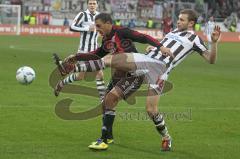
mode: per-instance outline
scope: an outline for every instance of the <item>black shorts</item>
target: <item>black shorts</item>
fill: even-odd
[[[109,83],[106,90],[106,94],[111,91],[114,87],[118,87],[121,90],[124,101],[125,100],[140,88],[141,85],[144,81],[144,76],[138,76],[138,77],[127,74],[129,73],[121,72],[120,74],[122,75],[119,75],[119,72],[119,71],[113,75],[112,78]]]

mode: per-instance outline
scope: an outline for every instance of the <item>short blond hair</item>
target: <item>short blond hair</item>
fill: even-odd
[[[198,16],[197,12],[193,11],[195,10],[189,9],[183,9],[185,10],[181,10],[180,13],[181,14],[187,14],[188,16],[188,21],[194,21],[194,24],[198,23],[197,22]]]

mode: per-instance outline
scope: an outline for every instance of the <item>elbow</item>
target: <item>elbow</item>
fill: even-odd
[[[70,31],[75,32],[76,32],[76,28],[75,30],[74,26],[75,28],[74,24],[71,24],[69,28]]]
[[[74,31],[71,26],[70,26],[69,30],[72,31]]]
[[[70,25],[69,29],[70,31],[74,31],[73,26],[74,25]]]
[[[68,29],[73,32],[79,32],[77,31],[71,27]]]

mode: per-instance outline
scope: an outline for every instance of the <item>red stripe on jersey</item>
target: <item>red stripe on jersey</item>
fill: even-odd
[[[115,35],[115,40],[117,48],[117,52],[120,53],[126,52],[124,50],[124,48],[122,48],[121,43],[121,41],[118,35],[115,33],[114,37]]]

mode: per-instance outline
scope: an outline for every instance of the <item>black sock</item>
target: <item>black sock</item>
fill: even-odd
[[[115,116],[116,115],[114,110],[108,110],[110,109],[106,110],[105,111],[103,116],[103,120],[102,133],[101,140],[102,138],[104,142],[107,143],[107,139],[111,137],[112,137],[112,128]]]

